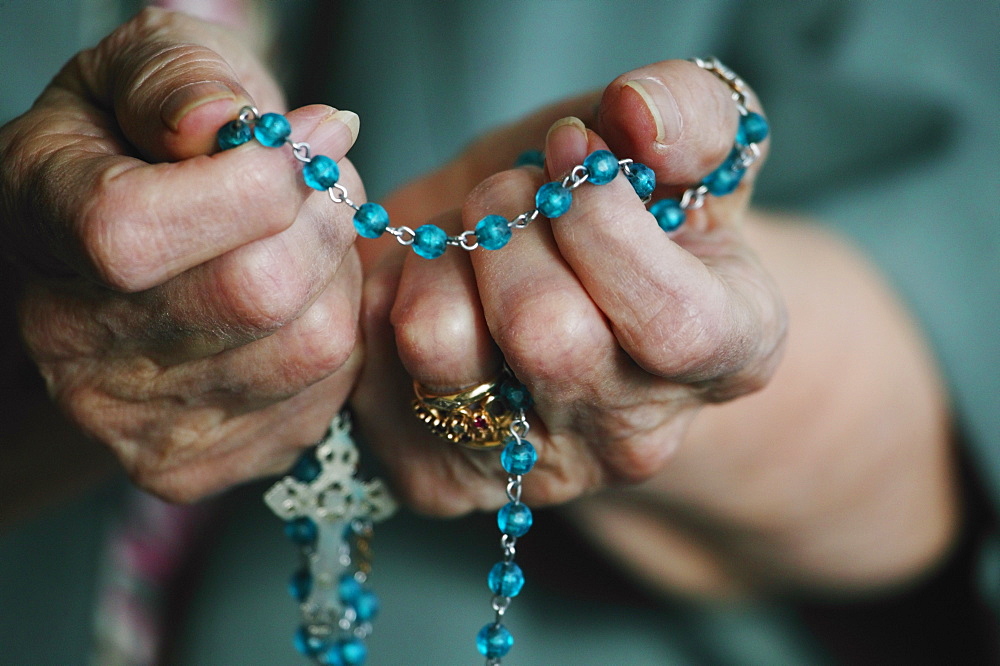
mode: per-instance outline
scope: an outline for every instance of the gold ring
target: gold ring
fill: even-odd
[[[414,413],[433,433],[450,441],[473,449],[487,449],[499,446],[508,434],[514,415],[495,391],[505,377],[505,373],[501,373],[489,381],[451,393],[438,393],[430,391],[415,381],[414,390],[416,397],[412,404]]]

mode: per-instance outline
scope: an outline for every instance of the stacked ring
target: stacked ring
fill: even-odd
[[[475,449],[488,449],[498,447],[509,435],[509,429],[517,412],[526,408],[527,392],[506,370],[487,381],[452,393],[432,392],[415,380],[414,389],[416,397],[412,403],[413,412],[428,428],[432,433],[451,442]]]

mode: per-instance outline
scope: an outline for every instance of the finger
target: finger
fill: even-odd
[[[554,236],[561,253],[611,324],[616,338],[628,354],[648,372],[683,383],[698,383],[735,375],[770,358],[782,336],[780,300],[737,230],[719,227],[711,233],[690,232],[683,247],[661,231],[626,179],[619,176],[606,185],[586,185],[575,190],[570,211],[551,221]],[[547,158],[552,171],[564,171],[581,162],[590,152],[607,148],[601,138],[578,123],[568,122],[555,126],[547,139]]]
[[[617,155],[631,158],[652,168],[662,183],[685,185],[697,183],[722,163],[732,150],[739,120],[739,115],[729,86],[713,74],[692,62],[673,60],[649,65],[619,76],[605,90],[601,100],[596,129]],[[750,104],[759,111],[759,105],[750,92]],[[751,182],[754,168],[746,182]]]
[[[286,471],[301,452],[303,442],[317,441],[328,425],[335,406],[343,403],[352,383],[336,373],[290,398],[233,419],[223,419],[224,412],[215,406],[172,408],[166,400],[128,406],[129,419],[118,422],[111,420],[102,423],[105,428],[96,435],[109,444],[135,483],[171,502],[190,502],[253,479]],[[121,411],[122,405],[96,391],[91,402],[85,405],[86,411]]]
[[[131,385],[126,378],[119,388],[122,398],[149,399],[166,397],[203,396],[205,400],[231,409],[231,415],[253,410],[291,397],[344,367],[356,350],[361,279],[360,266],[356,256],[351,254],[320,294],[297,316],[272,334],[244,345],[236,346],[214,354],[166,367],[154,381]],[[233,396],[228,405],[221,396]]]
[[[134,294],[121,294],[78,281],[54,281],[36,288],[45,292],[25,301],[33,306],[21,313],[35,353],[58,356],[89,355],[106,350],[122,355],[141,355],[164,367],[212,355],[269,335],[299,317],[331,282],[337,282],[343,259],[350,256],[355,237],[349,207],[333,204],[324,193],[315,192],[304,203],[295,222],[285,231],[250,243],[197,266],[155,288]],[[363,196],[359,178],[348,160],[343,161],[342,181]]]
[[[504,249],[494,252],[477,250],[472,256],[479,293],[490,331],[516,375],[539,395],[559,395],[569,401],[578,398],[566,389],[593,388],[589,378],[597,378],[609,370],[617,346],[604,318],[562,255],[547,225],[541,220],[516,233]],[[516,169],[498,174],[485,181],[471,193],[463,210],[463,223],[467,229],[474,229],[478,221],[488,214],[497,214],[511,219],[531,207],[533,193],[543,181],[542,174],[536,169]]]
[[[145,336],[161,348],[166,342],[169,352],[181,359],[206,355],[264,337],[298,319],[328,285],[341,279],[343,259],[354,258],[352,251],[356,236],[352,222],[353,211],[349,206],[332,203],[326,193],[314,192],[303,203],[293,224],[280,233],[252,242],[188,270],[155,289],[135,295],[155,318]],[[360,179],[348,159],[341,160],[341,182],[363,202],[364,191]],[[180,339],[172,340],[172,331],[182,331]]]
[[[149,8],[111,34],[93,49],[80,53],[56,79],[53,86],[67,89],[102,109],[111,111],[129,143],[148,161],[173,161],[213,152],[216,131],[221,125],[235,117],[242,106],[256,102],[268,110],[282,111],[284,106],[280,91],[263,67],[233,34],[218,26],[202,22],[184,14]]]
[[[19,208],[12,220],[23,224],[11,230],[21,251],[31,259],[48,257],[115,290],[131,292],[150,288],[190,268],[254,240],[280,232],[291,224],[305,198],[313,191],[302,182],[300,166],[289,150],[248,145],[216,155],[174,163],[149,165],[120,153],[125,147],[111,144],[106,136],[95,136],[90,126],[71,111],[35,121],[60,129],[55,138],[24,127],[15,127],[0,143],[3,158],[13,155],[29,156],[27,162],[3,184],[11,189],[11,201]],[[339,161],[354,142],[358,126],[356,114],[313,105],[288,114],[295,140],[310,141],[314,154],[325,154]]]
[[[527,386],[534,398],[538,419],[532,419],[531,439],[539,453],[539,461],[525,489],[532,502],[543,504],[560,502],[579,495],[585,489],[606,480],[602,458],[607,452],[586,446],[579,433],[583,431],[604,442],[611,442],[603,426],[591,418],[597,406],[621,406],[643,391],[639,371],[621,351],[605,316],[588,294],[578,276],[563,257],[548,224],[543,219],[517,232],[505,248],[494,252],[477,250],[472,256],[480,296],[489,329],[515,375]],[[463,223],[468,230],[487,214],[497,214],[512,219],[532,206],[533,195],[545,178],[539,169],[513,169],[494,176],[472,191],[463,210]],[[630,391],[624,398],[618,388],[627,385]]]
[[[482,310],[468,253],[452,248],[439,258],[430,261],[411,253],[405,261],[391,317],[400,359],[411,377],[429,389],[437,391],[457,390],[486,381],[498,373],[502,360],[490,336]],[[457,231],[461,223],[459,211],[435,219],[433,223],[452,233]]]

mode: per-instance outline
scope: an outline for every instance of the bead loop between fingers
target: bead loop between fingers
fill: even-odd
[[[448,247],[456,247],[466,251],[502,249],[512,237],[511,231],[524,229],[541,216],[553,219],[568,213],[573,201],[573,192],[588,183],[598,186],[611,182],[620,171],[627,178],[643,204],[650,204],[656,185],[655,175],[650,168],[629,158],[617,159],[607,150],[595,151],[557,180],[543,184],[535,194],[535,208],[508,219],[493,214],[480,221],[475,228],[452,236],[436,225],[426,224],[415,230],[405,226],[393,226],[383,208],[377,213],[353,202],[345,187],[338,182],[339,169],[334,161],[323,155],[312,155],[309,143],[290,140],[291,127],[282,115],[271,113],[260,115],[255,107],[242,108],[237,119],[219,129],[217,141],[221,150],[231,149],[254,138],[263,145],[271,147],[289,145],[296,160],[303,164],[303,176],[309,186],[327,192],[332,202],[347,205],[355,211],[354,225],[360,236],[374,239],[388,231],[401,245],[411,247],[420,256],[431,259],[441,256]],[[721,164],[700,182],[685,189],[679,198],[660,200],[648,208],[661,229],[671,232],[683,225],[688,210],[696,210],[704,206],[707,195],[722,196],[735,190],[740,184],[746,172],[761,156],[759,144],[768,136],[769,127],[763,116],[747,109],[748,89],[743,81],[715,58],[693,58],[692,62],[716,76],[729,87],[739,116],[738,129],[731,152]],[[517,165],[544,165],[544,155],[539,150],[529,150],[517,159]]]

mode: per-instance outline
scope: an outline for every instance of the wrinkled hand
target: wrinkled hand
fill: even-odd
[[[742,237],[741,228],[759,159],[736,192],[688,213],[688,223],[673,235],[662,232],[623,176],[604,186],[585,185],[574,192],[572,210],[553,221],[537,220],[501,250],[465,253],[453,248],[433,261],[390,250],[369,258],[362,321],[370,355],[354,398],[361,428],[387,466],[400,497],[420,511],[445,515],[503,504],[505,474],[493,455],[463,449],[429,435],[409,410],[411,378],[442,393],[477,384],[495,375],[504,359],[535,398],[529,437],[539,453],[539,463],[525,479],[524,498],[530,504],[559,503],[606,485],[647,479],[663,468],[701,404],[732,399],[763,386],[773,372],[783,345],[786,316],[778,291]],[[571,100],[484,138],[442,171],[404,188],[387,202],[395,223],[414,227],[430,219],[454,234],[492,213],[510,218],[534,208],[534,194],[542,183],[561,177],[593,150],[609,147],[619,158],[630,157],[655,169],[659,185],[654,198],[675,193],[711,172],[731,151],[738,116],[725,83],[691,63],[670,61],[641,68],[616,79],[602,94]],[[547,167],[510,169],[518,152],[543,144]],[[590,130],[571,120],[552,122],[569,115],[585,119]]]
[[[67,64],[31,110],[0,131],[2,230],[6,252],[23,276],[19,313],[21,333],[53,396],[79,427],[111,448],[138,484],[171,500],[191,500],[246,479],[287,468],[303,443],[317,439],[350,390],[359,364],[354,353],[360,295],[360,266],[352,247],[354,235],[347,210],[304,186],[291,151],[266,149],[255,142],[212,156],[216,130],[254,100],[263,111],[282,111],[281,93],[260,64],[232,34],[180,15],[149,9]],[[289,112],[294,139],[311,142],[313,152],[340,159],[355,141],[358,117],[317,105]],[[342,181],[359,200],[362,186],[352,167],[344,160]]]

